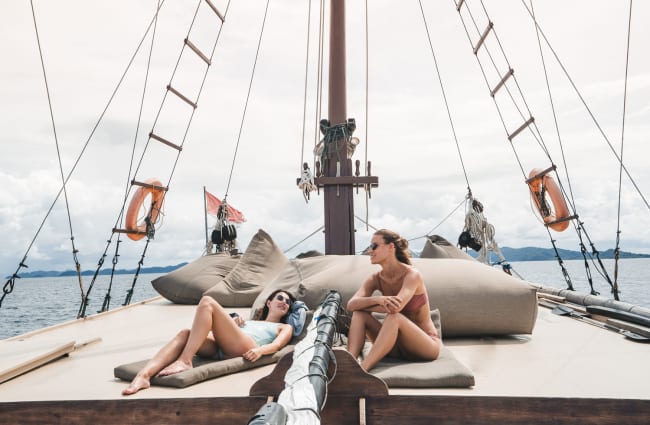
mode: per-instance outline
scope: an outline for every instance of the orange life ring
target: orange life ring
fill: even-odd
[[[535,168],[529,174],[528,185],[531,192],[531,196],[545,223],[552,229],[558,232],[561,232],[567,229],[569,225],[569,221],[564,219],[569,218],[569,211],[566,202],[558,185],[552,177],[545,174],[540,176],[543,170]],[[550,205],[547,200],[546,195],[550,198]]]
[[[126,213],[125,224],[126,229],[130,231],[136,231],[144,233],[127,233],[127,236],[132,240],[136,241],[142,239],[145,235],[147,228],[146,218],[149,217],[152,225],[156,223],[161,210],[164,197],[164,189],[162,183],[158,180],[154,178],[145,180],[145,184],[152,186],[142,186],[137,189],[132,198]],[[142,220],[138,222],[139,213],[149,195],[151,196],[150,202],[146,205],[147,211]]]

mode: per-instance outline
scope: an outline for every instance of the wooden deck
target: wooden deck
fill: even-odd
[[[328,390],[327,402],[322,417],[322,424],[508,424],[512,423],[559,424],[645,424],[650,416],[650,368],[646,367],[650,354],[650,344],[632,342],[615,333],[552,313],[541,307],[533,335],[493,338],[445,339],[445,343],[459,360],[475,372],[476,386],[468,389],[433,389],[391,388],[387,393],[377,389],[377,378],[362,371],[346,352],[336,350],[339,369]],[[13,350],[34,346],[93,340],[91,344],[0,384],[0,423],[22,424],[51,423],[82,424],[147,423],[244,424],[266,403],[269,396],[276,397],[280,390],[275,379],[265,379],[276,366],[270,365],[208,381],[182,389],[153,387],[128,398],[119,395],[126,383],[113,378],[112,371],[116,365],[149,357],[179,329],[190,325],[194,307],[173,305],[161,300],[156,300],[0,342],[0,359]],[[280,361],[277,373],[287,366]]]
[[[364,388],[345,385],[341,387],[347,387],[346,394],[329,393],[326,406],[321,415],[321,424],[349,425],[360,424],[376,425],[431,424],[575,424],[647,424],[650,408],[650,400],[574,398],[446,396],[406,395],[372,395],[361,397],[348,393]],[[193,424],[197,425],[246,424],[250,419],[268,400],[265,396],[237,397],[94,400],[14,402],[0,403],[0,423],[15,424],[39,424],[49,423],[82,424],[92,423],[97,425],[123,423],[134,424]]]

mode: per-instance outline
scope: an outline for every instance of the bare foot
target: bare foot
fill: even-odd
[[[130,395],[134,394],[140,390],[145,389],[150,387],[150,380],[139,375],[137,375],[128,387],[122,391],[122,395]]]
[[[187,363],[181,360],[177,360],[159,372],[157,376],[167,376],[185,371],[190,369],[193,367],[191,363]]]

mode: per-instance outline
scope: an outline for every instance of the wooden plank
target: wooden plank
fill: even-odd
[[[478,51],[485,41],[490,32],[493,28],[494,24],[490,21],[487,26],[477,43],[472,52],[476,55]]]
[[[47,348],[42,350],[36,350],[37,354],[35,356],[26,358],[24,356],[20,356],[20,362],[13,364],[5,364],[0,372],[0,383],[4,382],[22,374],[26,373],[54,360],[72,352],[75,348],[75,340],[61,344],[59,344],[51,348]],[[19,346],[24,345],[19,341],[11,343]],[[3,355],[7,361],[8,357],[6,351]]]
[[[186,45],[209,66],[211,65],[211,61],[210,60],[203,52],[199,50],[197,46],[191,42],[188,38],[185,38],[184,41],[185,45]]]
[[[620,326],[612,323],[604,316],[595,315],[593,316],[584,308],[566,303],[557,302],[552,300],[539,299],[537,304],[551,309],[553,313],[569,317],[604,329],[618,333],[633,341],[644,343],[650,342],[650,331],[646,331],[642,328],[638,327],[634,330],[634,325]]]
[[[395,395],[369,397],[365,399],[367,424],[379,425],[480,424],[484,425],[531,424],[581,425],[586,423],[599,425],[646,424],[650,407],[650,400],[573,398],[453,396],[402,396]],[[121,423],[138,424],[185,424],[190,423],[198,425],[245,424],[266,402],[266,397],[187,398],[92,400],[0,403],[0,417],[3,423],[22,424],[65,423],[70,425],[92,423],[96,425]],[[350,425],[359,423],[359,398],[354,396],[339,396],[331,395],[321,415],[322,424]]]
[[[627,322],[632,323],[650,328],[650,318],[634,313],[627,311],[619,309],[603,306],[593,305],[589,305],[585,307],[589,313],[596,314],[607,317],[620,320]]]
[[[390,396],[386,397],[374,397],[366,400],[366,410],[368,423],[376,425],[388,425],[407,424],[411,425],[448,424],[479,424],[483,425],[532,424],[566,424],[575,425],[588,423],[601,425],[628,424],[646,424],[650,405],[650,400],[567,398],[521,397],[446,396]]]
[[[624,330],[632,332],[642,336],[646,338],[650,338],[650,329],[648,328],[632,324],[620,320],[612,319],[608,318],[604,316],[592,315],[593,319],[602,321],[607,324],[617,327]]]
[[[330,365],[329,375],[336,373],[334,380],[328,384],[328,398],[335,396],[350,396],[359,397],[388,395],[388,388],[384,381],[377,377],[364,371],[349,352],[337,349],[333,350],[336,360],[336,370]],[[250,390],[249,394],[253,396],[266,396],[270,395],[277,396],[284,388],[284,378],[293,361],[293,353],[287,353],[278,363],[270,374],[254,383]]]
[[[318,177],[314,179],[314,183],[320,186],[343,185],[359,185],[372,184],[374,188],[378,186],[378,176],[341,176],[327,177]]]
[[[184,398],[144,399],[86,400],[0,403],[0,422],[9,424],[30,425],[50,423],[64,423],[68,425],[85,424],[101,425],[118,424],[144,425],[159,424],[225,425],[238,424],[246,424],[265,402],[265,397],[224,397],[222,398]]]
[[[508,137],[509,141],[511,141],[521,132],[534,122],[534,117],[531,116],[528,120],[524,123],[511,134]]]
[[[225,22],[225,18],[219,11],[216,7],[210,0],[206,0],[206,1],[209,6],[219,18],[222,22],[222,23]]]
[[[558,302],[564,302],[566,301],[566,297],[560,296],[555,295],[541,292],[537,292],[537,297],[540,298],[546,299]]]
[[[173,93],[179,98],[185,102],[189,105],[194,109],[195,109],[197,108],[197,104],[181,93],[172,86],[170,84],[168,85],[167,86],[167,90]]]

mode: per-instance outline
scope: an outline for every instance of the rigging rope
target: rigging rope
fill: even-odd
[[[532,12],[528,8],[524,1],[522,0],[524,6],[535,23],[536,26],[539,30],[542,37],[552,53],[556,61],[560,67],[585,108],[596,127],[607,144],[618,162],[646,206],[650,211],[650,204],[643,194],[636,182],[627,169],[627,168],[609,140],[604,131],[598,122],[593,113],[587,104],[584,98],[566,69],[538,23],[533,16]]]
[[[454,209],[435,226],[429,231],[424,235],[413,238],[408,240],[410,242],[414,240],[416,240],[428,237],[428,236],[445,222],[462,206],[466,204],[466,199],[464,198]]]
[[[568,186],[570,199],[570,205],[575,205],[571,182],[570,178],[560,131],[552,93],[550,85],[548,73],[542,47],[538,25],[535,25],[535,30],[542,66],[544,73],[545,81],[556,132],[557,136]],[[564,263],[555,244],[555,242],[548,228],[546,229],[552,244],[559,265],[566,283],[569,290],[573,290],[572,281],[567,269],[565,268]],[[533,0],[530,0],[532,15],[535,22],[536,22],[533,6]],[[531,200],[531,208],[532,206],[532,198]],[[544,221],[540,217],[540,221]],[[582,241],[580,238],[581,244],[582,246]],[[590,274],[588,270],[587,274]]]
[[[510,70],[510,74],[518,90],[520,96],[527,111],[531,117],[528,122],[533,126],[527,126],[529,131],[548,158],[553,165],[553,163],[548,150],[539,130],[532,117],[532,114],[529,108],[517,79],[514,75],[500,40],[495,30],[492,31],[497,42],[502,55]],[[493,90],[492,94],[493,100],[507,135],[509,133],[502,113]],[[538,45],[540,33],[549,46],[550,46],[532,12],[522,0],[522,2],[528,11],[532,18],[538,31]],[[584,244],[582,240],[581,230],[584,230],[583,223],[576,224],[574,221],[574,227],[580,241],[581,250],[584,250]],[[608,276],[597,251],[592,242],[593,254],[598,257],[598,261],[602,268],[601,272],[611,285],[611,281]],[[526,119],[506,84],[504,87],[518,112],[521,118]],[[490,52],[488,46],[479,44],[480,47],[486,51],[497,73],[501,75],[491,53]],[[473,14],[472,14],[469,6],[465,2],[467,12],[469,15],[476,31],[480,36],[480,31]],[[550,168],[555,172],[561,192],[562,192],[567,199],[567,194],[560,178],[557,172],[555,164]],[[521,169],[523,173],[523,166],[518,154],[512,141],[512,137],[509,134],[510,144]],[[482,63],[477,54],[476,56],[478,63],[485,80],[489,90],[490,85]],[[461,13],[459,13],[461,20],[469,41],[473,48],[472,39],[464,19]],[[569,204],[574,214],[573,218],[577,218],[576,209],[572,194],[570,195]],[[490,24],[489,28],[493,28],[493,24],[488,15],[483,1],[481,0],[482,7],[487,19]],[[585,257],[586,274],[590,277],[590,271]],[[558,260],[562,267],[562,263],[558,252]],[[555,241],[551,237],[551,241],[554,245]],[[551,52],[555,53],[552,48]],[[571,286],[569,280],[568,285]],[[589,279],[591,286],[591,279]],[[592,292],[594,291],[592,285]],[[566,160],[565,167],[566,169]],[[560,143],[561,146],[561,138]],[[570,189],[570,181],[569,186]]]
[[[131,185],[131,175],[133,168],[138,137],[144,106],[147,90],[150,69],[156,35],[158,11],[160,7],[160,0],[159,0],[156,9],[150,47],[146,67],[142,93],[134,135],[133,144],[125,186],[124,199],[122,209],[126,204]],[[116,246],[110,278],[108,287],[102,307],[100,312],[109,311],[111,292],[114,275],[119,256],[119,247],[122,241],[119,233],[116,242]],[[123,223],[123,208],[118,218],[121,224]],[[130,295],[126,297],[130,300]],[[133,286],[130,291],[133,292]],[[135,286],[135,279],[133,283]],[[148,247],[148,238],[147,245]]]
[[[546,80],[547,90],[548,92],[556,130],[569,189],[570,204],[575,213],[575,202],[563,145],[561,138],[551,91],[540,38],[541,29],[535,15],[532,0],[531,0],[529,12],[535,25],[537,39],[542,63]],[[592,248],[592,254],[590,254],[593,263],[593,255],[597,256],[598,265],[594,264],[597,271],[610,285],[615,299],[619,300],[618,290],[616,282],[612,283],[596,248],[592,241],[590,240],[583,223],[579,222],[576,226],[574,222],[574,226],[580,242],[581,252],[585,249],[582,239],[582,232],[583,230]],[[592,293],[595,292],[592,284],[590,271],[585,258],[585,266]],[[618,263],[615,261],[615,277],[617,272]],[[549,49],[553,50],[546,39]],[[559,60],[556,55],[556,59],[559,64]],[[527,5],[522,1],[525,7]],[[619,188],[619,197],[620,195],[620,186]]]
[[[593,281],[590,268],[588,263],[587,256],[587,251],[585,246],[582,240],[581,236],[582,222],[578,229],[578,233],[580,240],[580,251],[583,258],[585,270],[587,278],[591,291],[590,290],[591,295],[599,295],[599,292],[596,291],[593,286]]]
[[[369,222],[360,217],[356,215],[355,214],[355,218],[360,221],[368,227],[375,231],[379,230],[379,229],[369,224]]]
[[[311,30],[311,1],[308,2],[307,27],[307,38],[306,42],[305,65],[304,93],[303,98],[303,114],[301,148],[301,156],[299,169],[300,169],[299,173],[302,173],[304,161],[305,138],[306,128],[307,103],[308,81],[309,59],[310,36]]]
[[[532,113],[529,108],[514,72],[511,77],[518,91],[521,100],[529,116],[526,117],[507,84],[504,84],[502,88],[505,89],[521,119],[526,120],[530,116],[532,120]],[[531,126],[527,128],[542,150],[546,155],[550,162],[552,162],[547,148],[536,125],[533,121]],[[507,67],[511,70],[512,68],[496,31],[492,31],[502,56],[506,63]],[[506,134],[510,134],[504,116],[495,96],[491,96],[493,100]],[[488,46],[485,44],[480,47],[487,54],[494,69],[498,75],[502,75]],[[478,54],[475,55],[488,89],[491,89],[488,77]],[[480,30],[472,13],[469,4],[465,3],[467,11],[474,26],[476,33],[480,35]],[[511,141],[510,145],[522,172],[522,175],[526,176],[520,157]],[[471,34],[461,14],[459,14],[470,44],[473,48]],[[483,2],[480,1],[488,22],[492,23]]]
[[[282,252],[286,253],[290,251],[305,241],[313,236],[320,231],[324,229],[324,225],[321,226],[309,235],[295,244]]]
[[[310,197],[310,192],[317,190],[317,186],[314,183],[314,176],[304,158],[307,122],[307,108],[308,86],[309,58],[311,27],[311,0],[309,3],[307,18],[307,36],[305,56],[305,69],[304,84],[303,107],[301,149],[300,172],[301,178],[298,184],[298,188],[302,191],[305,201],[308,202]]]
[[[167,184],[168,188],[172,179],[193,118],[195,113],[195,108],[193,108],[181,140],[180,146],[181,148],[176,155]],[[219,41],[223,25],[221,25],[218,32],[210,53],[208,66],[205,71],[200,85],[197,92],[196,101],[198,103],[206,81],[208,69]],[[103,265],[109,246],[115,234],[114,232],[107,241],[107,245],[103,254],[100,259],[92,281],[86,294],[86,298],[89,294]],[[157,16],[165,0],[160,0],[156,13],[146,32],[122,77],[123,79],[146,37],[153,24],[157,23]],[[142,263],[143,263],[148,244],[153,236],[153,223],[147,223],[147,242],[143,250],[138,271],[135,276],[131,291],[131,294]],[[146,142],[134,172],[132,173],[134,180],[144,160],[151,138],[151,132],[149,138]],[[128,197],[128,190],[126,190],[122,206],[114,225],[115,228],[122,221]],[[164,106],[169,90],[166,90],[151,129],[155,129]],[[170,85],[177,73],[186,44],[184,43],[183,47],[180,52],[170,78]],[[199,0],[187,33],[188,38],[194,26],[202,0]],[[82,302],[79,310],[78,317],[85,317],[85,313],[88,302],[87,298]],[[229,9],[230,1],[228,1],[224,15],[224,23]],[[130,302],[130,293],[127,293],[126,302]],[[132,158],[129,170],[129,176],[131,173],[133,160]],[[135,146],[137,139],[137,131],[134,143]],[[115,90],[114,95],[119,87],[119,83]],[[118,246],[121,241],[118,236]],[[154,41],[152,37],[152,47]],[[165,215],[161,213],[161,218]],[[109,293],[106,298],[110,298]]]
[[[575,202],[570,178],[563,144],[554,103],[547,69],[541,42],[539,29],[537,25],[535,25],[536,38],[537,38],[542,66],[544,73],[546,86],[547,90],[555,128],[557,136],[566,178],[567,179],[568,191],[571,201],[570,200],[571,205],[575,205]],[[534,22],[535,20],[535,16],[533,6],[533,0],[530,0],[531,10]]]
[[[89,297],[107,255],[108,249],[112,241],[112,238],[107,241],[107,244],[103,253],[99,260],[96,268],[88,288],[83,298],[81,303],[77,314],[77,318],[86,317],[86,311],[89,301]]]
[[[269,0],[267,0],[261,29],[256,52],[252,71],[245,103],[236,144],[226,189],[224,197],[224,201],[227,199],[235,164],[244,124],[248,105],[252,88],[257,62],[259,55],[260,49],[269,8]]]
[[[447,113],[450,125],[455,142],[461,164],[466,182],[468,190],[471,194],[471,190],[467,172],[464,162],[457,135],[452,117],[447,97],[439,67],[438,62],[432,42],[430,33],[421,0],[419,0],[419,4],[424,25],[436,71],[440,87]]]
[[[550,232],[549,228],[546,228],[548,234],[554,251],[562,272],[565,280],[567,284],[567,289],[573,291],[574,289],[570,276],[559,253],[558,249],[555,243],[556,241],[552,236],[551,232]]]
[[[27,268],[26,260],[29,253],[44,226],[56,203],[63,192],[64,188],[76,169],[94,134],[112,102],[116,94],[142,45],[154,21],[154,17],[147,28],[141,40],[132,56],[115,89],[109,98],[108,102],[94,126],[83,147],[57,194],[47,211],[28,247],[22,259],[13,275],[8,279],[3,288],[3,294],[0,300],[0,308],[6,295],[12,292],[15,284],[15,279],[20,277],[18,274],[21,268]],[[165,0],[162,0],[161,5],[163,4]]]
[[[220,39],[221,34],[229,9],[230,1],[228,1],[223,15],[223,20],[211,49],[207,65],[197,92],[195,103],[198,104],[205,85],[209,68],[212,63],[213,58]],[[142,265],[144,264],[144,259],[150,239],[153,239],[155,232],[154,223],[147,222],[147,241],[144,247],[134,278],[131,289],[127,293],[125,303],[130,302],[131,296]],[[183,148],[194,116],[196,112],[196,108],[192,108],[189,118],[179,145],[181,149],[178,149],[167,183],[168,188],[172,180]],[[201,6],[203,1],[199,0],[186,35],[186,40],[188,39],[193,29]],[[187,44],[184,43],[171,76],[169,86],[171,86],[179,66],[183,53]],[[154,130],[165,103],[169,90],[166,90],[152,127]],[[133,175],[136,175],[141,166],[151,138],[151,132],[150,136],[146,143],[136,170]],[[125,198],[118,222],[123,214],[126,202]],[[161,212],[160,218],[164,218],[164,213]]]
[[[483,215],[481,205],[481,212],[471,208],[465,219],[465,231],[470,232],[471,236],[482,242],[478,260],[485,263],[489,262],[489,253],[493,252],[499,257],[499,264],[505,264],[506,261],[495,239],[495,230],[493,225],[489,224]],[[467,186],[468,193],[467,198],[473,204],[473,197],[471,187],[453,120],[437,58],[434,50],[428,25],[421,0],[419,2],[422,17],[424,24],[440,87],[456,147]],[[507,265],[506,272],[511,268]],[[456,208],[460,208],[460,204]]]
[[[149,246],[150,238],[147,238],[147,240],[142,253],[139,261],[138,266],[134,275],[131,287],[127,292],[124,303],[121,305],[124,306],[129,305],[133,294],[135,285],[139,276],[141,269],[144,264],[144,260],[148,246]]]
[[[316,114],[315,119],[315,123],[317,123],[314,127],[314,146],[316,147],[319,142],[319,135],[322,106],[323,72],[324,39],[324,35],[325,27],[324,23],[325,17],[325,0],[321,0],[320,6],[319,37],[318,64],[318,72],[316,92],[316,106],[315,110]],[[315,151],[314,154],[314,163],[317,156]]]
[[[112,259],[112,265],[109,283],[104,299],[101,309],[98,313],[109,311],[110,307],[111,293],[116,267],[118,263],[119,251],[119,246],[122,241],[118,238],[116,245],[115,252]]]
[[[618,197],[617,220],[616,243],[614,253],[614,257],[615,261],[614,266],[614,275],[613,290],[616,297],[618,294],[618,273],[620,250],[620,236],[621,232],[620,228],[621,208],[622,176],[623,168],[622,170],[625,135],[625,126],[627,99],[627,90],[629,63],[631,26],[632,12],[632,0],[630,0],[629,11],[627,35],[626,57],[625,70],[623,105],[622,118],[621,141],[621,147],[620,152],[621,164],[619,168],[619,180]]]
[[[78,251],[75,246],[74,241],[74,232],[73,232],[69,201],[67,191],[66,181],[64,173],[54,115],[52,103],[44,60],[37,23],[33,2],[33,0],[30,0],[31,9],[39,55],[44,81],[48,104],[56,150],[63,190],[71,242],[73,259],[77,275],[81,297],[83,300],[84,292],[81,271],[81,267],[77,255]]]
[[[364,149],[364,167],[365,175],[369,175],[368,164],[369,129],[369,25],[368,4],[368,0],[366,0],[365,3],[365,110],[366,114],[365,125],[365,137],[366,137]],[[364,186],[365,198],[365,218],[367,223],[369,219],[369,210],[370,186]],[[366,231],[368,230],[368,226],[366,224]]]

